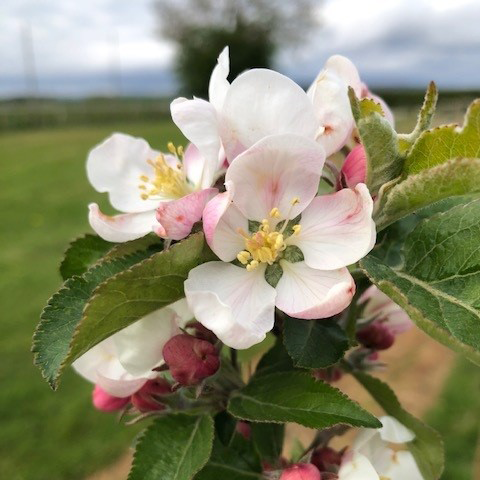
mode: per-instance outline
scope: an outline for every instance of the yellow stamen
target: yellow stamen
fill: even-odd
[[[243,265],[247,265],[251,257],[250,253],[247,251],[242,251],[238,253],[237,258]]]
[[[294,234],[297,235],[300,233],[301,229],[301,225],[299,224],[295,225],[292,228]]]
[[[190,193],[191,190],[185,179],[182,164],[178,163],[175,168],[167,164],[164,155],[160,154],[154,161],[149,159],[147,162],[154,170],[154,175],[152,179],[145,175],[141,175],[140,179],[143,184],[139,185],[139,189],[146,192],[140,194],[141,198],[145,200],[152,197],[165,196],[173,198],[180,198]]]
[[[174,142],[169,142],[167,145],[167,147],[170,152],[171,153],[175,155],[176,153],[177,155],[177,151],[176,148],[173,143]]]
[[[275,207],[270,211],[269,216],[273,218],[280,218],[280,212],[278,208],[276,207]]]
[[[247,271],[251,271],[257,268],[259,264],[259,262],[255,260],[252,260],[246,267]]]
[[[299,197],[294,197],[291,201],[291,205],[293,206],[299,203],[300,201]]]

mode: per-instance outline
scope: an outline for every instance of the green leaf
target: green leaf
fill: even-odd
[[[118,274],[98,286],[84,310],[83,316],[76,328],[69,352],[64,363],[69,365],[80,356],[101,341],[155,310],[162,308],[184,297],[183,284],[187,277],[190,270],[209,259],[204,250],[205,245],[203,233],[197,233],[174,245],[170,249],[153,255],[129,269]]]
[[[264,479],[262,473],[260,464],[256,465],[252,465],[250,459],[245,457],[244,452],[240,452],[238,448],[225,446],[217,439],[215,439],[212,454],[210,459],[203,469],[195,476],[195,480],[219,480],[223,479],[234,480],[260,480]],[[251,442],[248,442],[251,448]]]
[[[126,256],[141,250],[149,250],[153,253],[162,250],[164,243],[164,239],[159,238],[156,234],[152,233],[135,240],[116,244],[108,251],[104,258],[107,259],[111,259]]]
[[[314,380],[311,375],[301,372],[290,372],[276,373],[254,377],[248,385],[239,391],[232,393],[228,406],[228,411],[238,418],[251,421],[280,423],[293,422],[312,428],[325,428],[338,424],[345,424],[375,428],[380,426],[378,420],[338,390],[323,382]]]
[[[429,85],[425,95],[424,102],[418,116],[416,125],[411,134],[398,134],[399,149],[402,154],[406,154],[423,131],[427,130],[430,126],[432,118],[435,112],[438,98],[438,90],[433,80]]]
[[[361,261],[361,266],[374,283],[404,309],[418,326],[442,343],[462,353],[475,363],[480,364],[480,250],[478,246],[480,235],[480,200],[476,200],[464,205],[460,205],[421,221],[406,238],[403,249],[404,257],[400,268],[390,268],[381,257],[376,259],[380,252],[375,251]]]
[[[67,280],[59,291],[51,297],[41,315],[41,320],[34,334],[32,350],[34,354],[34,362],[40,369],[43,376],[54,390],[57,386],[57,379],[66,366],[65,361],[75,329],[80,321],[86,304],[97,286],[109,278],[131,267],[149,256],[150,252],[144,251],[125,257],[103,262],[91,268],[81,276],[74,276]]]
[[[104,255],[111,249],[113,244],[104,240],[96,235],[87,234],[78,238],[71,242],[64,255],[60,268],[61,275],[64,281],[75,275],[81,275],[85,272]]]
[[[448,197],[476,193],[480,193],[480,158],[455,158],[433,168],[409,175],[405,180],[394,182],[383,187],[376,206],[374,216],[377,230],[381,230],[396,221],[426,206]]]
[[[406,175],[414,174],[441,164],[453,158],[480,158],[480,98],[471,104],[466,114],[463,128],[460,129],[457,125],[447,125],[423,132],[415,143],[409,154],[404,166],[404,171]]]
[[[325,368],[338,362],[343,356],[349,345],[348,339],[344,331],[335,320],[331,319],[317,320],[302,320],[286,317],[284,325],[284,343],[289,354],[297,367],[316,369],[321,368]]]
[[[169,415],[157,419],[148,427],[137,443],[132,468],[127,480],[190,480],[205,465],[209,458],[211,453],[214,431],[212,418],[205,415],[197,417],[185,415]]]
[[[261,459],[268,462],[273,466],[276,466],[279,462],[283,448],[285,429],[285,424],[267,423],[251,423],[251,439]]]
[[[438,480],[443,470],[444,460],[444,454],[443,443],[439,434],[433,429],[414,417],[402,408],[394,393],[389,386],[378,379],[362,372],[355,372],[354,376],[364,387],[383,409],[389,415],[394,417],[401,423],[415,433],[415,440],[406,444],[413,455],[422,474],[425,480]]]
[[[358,100],[352,88],[350,86],[349,94],[352,110],[356,123],[361,142],[365,149],[367,159],[366,178],[366,183],[372,195],[376,195],[382,185],[399,176],[402,170],[403,164],[403,159],[400,153],[398,146],[397,134],[389,123],[381,113],[381,107],[372,100],[367,98],[362,100]]]
[[[257,366],[254,376],[257,379],[265,375],[268,375],[272,373],[284,372],[288,372],[294,369],[293,363],[291,358],[288,354],[281,340],[277,340],[274,346],[264,354]]]

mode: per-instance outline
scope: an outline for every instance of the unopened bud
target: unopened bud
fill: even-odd
[[[284,470],[280,476],[280,480],[321,480],[321,475],[319,470],[312,464],[298,463]]]
[[[212,331],[208,329],[199,322],[193,321],[186,325],[186,329],[192,329],[195,337],[200,339],[205,340],[213,344],[217,341],[217,337],[215,335]]]
[[[346,187],[351,188],[355,187],[359,183],[364,183],[366,178],[366,155],[364,147],[362,145],[358,145],[348,154],[341,169],[341,173],[337,189],[345,188]]]
[[[219,355],[216,349],[210,342],[185,334],[181,334],[173,337],[166,343],[163,349],[163,358],[169,367],[171,375],[179,384],[188,386],[198,384],[204,379],[214,374],[218,369],[220,364]]]
[[[342,370],[337,367],[329,367],[331,368],[314,370],[313,373],[313,377],[318,380],[322,380],[328,383],[333,383],[338,381],[342,378],[343,374]]]
[[[251,435],[251,429],[250,425],[246,422],[242,421],[238,421],[236,425],[236,432],[240,434],[241,436],[247,440],[249,440]]]
[[[145,412],[162,410],[166,407],[155,397],[171,393],[171,386],[164,378],[160,378],[158,379],[150,380],[145,383],[142,388],[132,395],[131,400],[133,406],[140,412]]]
[[[92,400],[94,407],[98,410],[106,412],[110,412],[122,410],[130,401],[130,397],[125,397],[123,398],[112,396],[96,384],[92,393]]]
[[[342,453],[335,450],[327,446],[316,449],[313,453],[311,459],[311,463],[315,465],[321,472],[334,471],[338,470],[338,466],[341,464],[342,458]]]
[[[395,340],[394,334],[384,325],[380,322],[374,322],[358,330],[356,335],[359,342],[367,348],[375,350],[385,350],[391,347]]]

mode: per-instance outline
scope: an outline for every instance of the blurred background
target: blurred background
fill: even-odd
[[[88,230],[86,204],[95,200],[108,210],[105,200],[87,184],[84,165],[87,151],[114,130],[144,137],[157,149],[164,149],[168,141],[183,142],[169,118],[169,101],[177,95],[205,97],[209,75],[223,46],[230,45],[232,79],[246,67],[274,67],[307,88],[330,54],[341,53],[352,59],[370,89],[382,95],[394,109],[398,131],[409,131],[429,80],[435,80],[440,89],[440,107],[435,123],[460,121],[469,102],[480,95],[480,3],[476,0],[361,0],[300,0],[289,2],[270,0],[138,0],[132,3],[116,0],[1,0],[0,9],[0,226],[0,478],[34,480],[125,479],[129,458],[123,455],[138,429],[119,426],[114,417],[94,411],[90,403],[91,386],[69,372],[57,393],[52,393],[32,364],[30,345],[32,333],[48,297],[61,285],[57,268],[68,241]],[[475,452],[478,470],[480,400],[479,372],[416,331],[402,340],[403,344],[392,350],[387,377],[411,411],[423,416],[446,437],[447,467],[444,480],[474,479]]]

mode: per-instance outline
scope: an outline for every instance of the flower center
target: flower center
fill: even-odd
[[[272,224],[273,219],[277,219],[281,217],[280,210],[276,207],[270,211],[269,219],[263,219],[257,231],[253,234],[249,235],[241,229],[238,229],[238,233],[244,237],[245,249],[238,254],[237,258],[242,264],[246,266],[247,271],[251,271],[258,267],[260,263],[266,263],[271,266],[287,247],[284,234],[286,228],[290,217],[291,209],[285,220],[279,224],[281,228],[278,231]],[[295,224],[292,228],[294,234],[299,234],[301,226]],[[299,198],[294,198],[291,203],[292,207],[299,202]]]
[[[151,178],[145,175],[140,176],[141,183],[138,187],[141,191],[140,195],[143,200],[160,198],[165,197],[180,198],[190,193],[190,189],[186,177],[183,166],[183,149],[181,146],[177,148],[170,142],[167,147],[174,157],[168,164],[162,152],[155,160],[148,159],[147,162],[154,169],[154,176]]]

